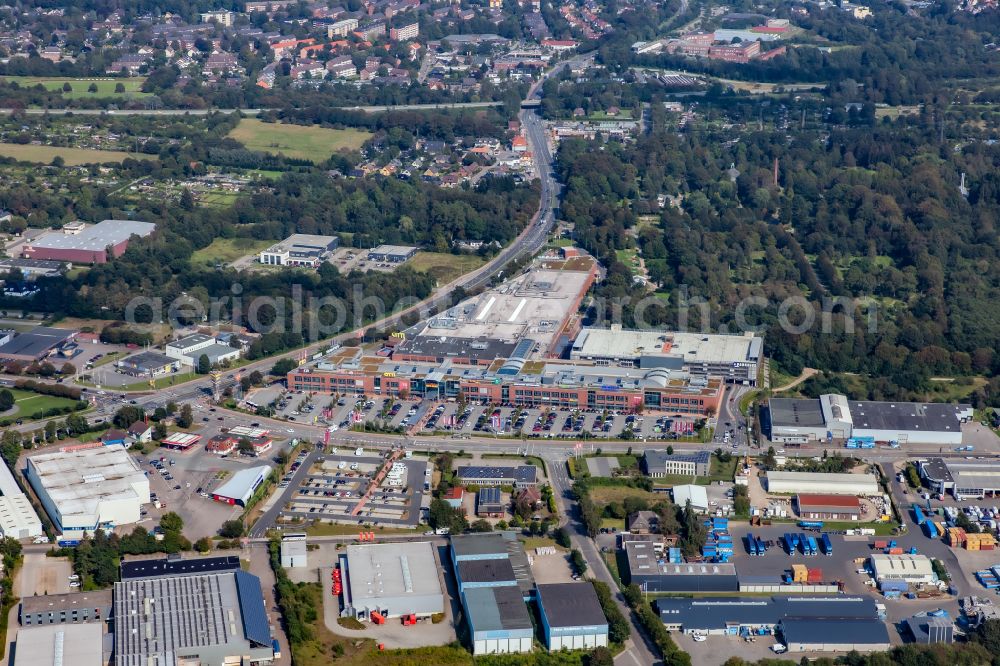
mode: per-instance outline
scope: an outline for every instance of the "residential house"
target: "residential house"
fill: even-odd
[[[146,443],[152,440],[153,434],[153,427],[144,421],[138,421],[129,426],[127,433],[132,440],[139,443]]]
[[[649,534],[658,532],[659,528],[659,515],[652,511],[638,511],[629,515],[627,519],[627,528],[630,533],[635,534]]]

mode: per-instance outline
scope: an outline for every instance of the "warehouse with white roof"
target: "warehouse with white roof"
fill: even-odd
[[[825,473],[803,472],[768,471],[766,475],[767,492],[777,494],[823,494],[869,496],[881,494],[876,475],[868,473]]]
[[[876,553],[870,555],[871,569],[877,581],[896,580],[904,581],[911,584],[927,584],[936,582],[937,578],[930,560],[927,556],[920,554],[886,554]]]
[[[4,464],[0,464],[0,521],[0,536],[20,539],[37,537],[43,535],[43,530],[41,522],[30,502],[17,483],[8,467]]]
[[[99,528],[108,529],[140,521],[140,506],[150,502],[150,488],[148,479],[138,464],[119,443],[106,446],[98,444],[63,447],[57,451],[32,456],[27,459],[26,476],[56,528],[62,532],[92,532]]]
[[[411,614],[424,617],[445,611],[445,603],[439,565],[433,544],[429,542],[402,542],[397,543],[349,545],[339,557],[339,566],[344,578],[342,615],[367,620],[375,610],[387,618]]]

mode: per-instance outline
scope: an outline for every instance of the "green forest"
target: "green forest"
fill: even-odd
[[[996,169],[1000,161],[1000,146],[976,137],[957,143],[937,130],[932,109],[913,119],[871,121],[868,126],[830,125],[828,131],[747,127],[737,140],[707,131],[676,133],[667,114],[654,104],[651,109],[652,129],[633,144],[562,142],[558,168],[566,187],[561,213],[575,225],[575,239],[609,266],[609,276],[600,289],[604,308],[615,298],[626,298],[625,325],[638,325],[635,308],[641,303],[641,323],[650,326],[678,326],[681,298],[707,307],[690,307],[689,325],[734,329],[738,322],[765,332],[769,353],[783,372],[795,375],[805,366],[880,377],[873,398],[904,398],[924,391],[930,376],[996,373],[995,349],[1000,341],[1000,315],[991,304],[1000,294],[1000,246],[995,225],[1000,206]],[[816,322],[803,331],[789,332],[778,325],[779,304],[793,296],[805,299]],[[617,251],[632,247],[640,250],[656,294],[650,299],[644,288],[635,286]],[[804,307],[792,307],[787,314],[791,324],[803,323],[808,314]],[[988,386],[977,398],[994,404],[1000,396]],[[965,172],[970,192],[964,197],[957,185]],[[823,312],[829,313],[830,331],[822,331]],[[766,300],[739,307],[749,297]],[[661,194],[669,199],[662,209],[656,201]],[[594,317],[606,315],[600,302]],[[705,308],[711,320],[698,320]]]

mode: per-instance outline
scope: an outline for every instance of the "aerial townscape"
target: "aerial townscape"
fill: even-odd
[[[0,666],[1000,666],[1000,86],[1000,7],[992,0],[250,0],[19,0],[0,11]]]

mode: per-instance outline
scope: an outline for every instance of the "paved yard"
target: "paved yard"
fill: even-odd
[[[71,591],[68,578],[72,573],[71,563],[68,558],[54,558],[48,557],[43,553],[29,552],[24,554],[23,564],[16,581],[15,594],[20,597],[67,593]]]
[[[619,462],[617,458],[613,457],[595,457],[586,459],[588,470],[591,476],[598,477],[613,477],[613,471],[619,468]]]
[[[528,555],[532,558],[531,571],[537,583],[557,583],[572,582],[572,572],[568,552],[559,549],[556,554],[546,555],[537,555],[534,550],[529,550]]]

